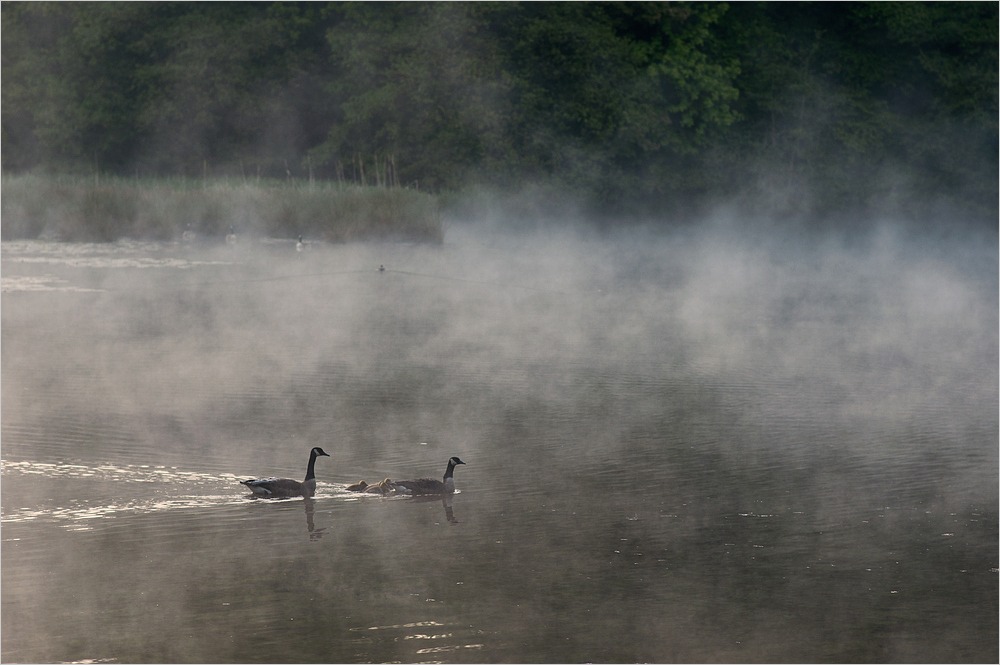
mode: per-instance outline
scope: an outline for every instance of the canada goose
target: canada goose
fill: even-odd
[[[316,486],[314,470],[315,461],[318,456],[330,456],[319,447],[314,447],[311,451],[305,478],[303,482],[296,481],[291,479],[275,478],[262,478],[239,481],[256,495],[273,498],[283,498],[301,495],[307,497],[313,496]]]
[[[386,496],[392,493],[395,488],[393,483],[388,477],[382,481],[376,484],[367,486],[363,491],[366,493],[379,494]]]
[[[363,492],[368,486],[367,481],[362,480],[357,483],[347,486],[346,489],[347,491],[356,492]]]
[[[191,224],[188,223],[186,229],[182,234],[182,241],[189,242],[194,239],[194,232],[191,228]]]
[[[441,494],[449,494],[455,492],[455,487],[453,477],[455,466],[461,464],[466,464],[457,457],[451,457],[448,462],[448,465],[442,481],[427,478],[399,481],[395,481],[393,484],[396,490],[404,494],[420,495]]]
[[[304,244],[302,235],[298,235],[298,240],[296,246],[296,251],[298,252],[302,252],[305,248],[305,244]]]
[[[230,245],[235,245],[237,241],[237,237],[233,226],[230,226],[230,233],[226,237],[226,243]]]

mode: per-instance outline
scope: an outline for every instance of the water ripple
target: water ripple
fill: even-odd
[[[198,260],[173,257],[155,258],[151,256],[136,256],[137,253],[156,254],[172,248],[177,244],[151,241],[120,240],[114,243],[69,243],[35,240],[5,241],[0,245],[6,262],[64,265],[89,268],[176,268],[183,269],[205,265],[233,265],[230,261]]]
[[[147,257],[131,258],[96,257],[84,257],[69,256],[65,257],[12,257],[4,260],[20,263],[58,264],[76,267],[95,268],[177,268],[184,269],[196,266],[211,265],[232,265],[232,262],[214,261],[206,261],[171,258],[164,258],[160,259]]]
[[[71,530],[90,530],[95,519],[177,510],[237,505],[256,500],[237,484],[240,477],[230,473],[212,474],[181,470],[176,467],[102,464],[90,466],[82,464],[0,460],[0,475],[39,476],[48,479],[84,479],[88,482],[123,484],[152,484],[167,485],[178,494],[149,496],[121,499],[69,499],[69,505],[20,507],[12,509],[6,506],[0,506],[0,523],[52,522]],[[353,499],[355,495],[347,492],[340,486],[320,482],[315,499],[333,496]],[[230,493],[218,493],[224,487],[233,489]],[[190,493],[201,488],[206,490],[205,494]],[[296,497],[286,501],[300,500]]]
[[[69,463],[55,463],[49,462],[0,460],[0,473],[16,472],[24,474],[43,475],[47,477],[93,477],[108,481],[131,483],[160,482],[172,482],[194,484],[216,483],[239,478],[232,474],[210,474],[179,470],[175,467],[169,467],[149,465],[120,465],[106,464],[91,466]]]
[[[0,278],[0,291],[4,292],[25,291],[51,291],[74,292],[104,292],[104,289],[94,289],[75,286],[70,284],[66,280],[47,274],[35,276],[13,276]]]

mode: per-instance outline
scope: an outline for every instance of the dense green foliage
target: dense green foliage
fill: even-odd
[[[531,186],[578,197],[599,209],[678,210],[722,200],[788,213],[822,215],[868,208],[914,211],[947,200],[985,218],[997,215],[998,7],[996,3],[524,3],[5,3],[3,11],[3,167],[6,172],[37,170],[153,175],[254,175],[362,180],[454,191],[474,184],[513,192]]]

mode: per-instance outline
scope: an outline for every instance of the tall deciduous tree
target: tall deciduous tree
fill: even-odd
[[[497,171],[512,160],[505,144],[503,121],[510,111],[506,91],[509,83],[497,68],[493,43],[480,30],[474,14],[461,3],[343,3],[332,10],[336,18],[327,34],[331,49],[330,65],[337,75],[327,84],[341,102],[336,119],[323,143],[311,152],[319,161],[347,163],[368,159],[370,168],[377,154],[394,156],[403,182],[418,180],[426,186],[438,187],[462,181],[470,169]]]

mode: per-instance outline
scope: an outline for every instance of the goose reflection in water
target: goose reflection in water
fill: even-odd
[[[328,527],[316,528],[314,519],[315,509],[315,502],[313,498],[309,496],[303,496],[302,498],[305,512],[306,524],[308,534],[311,541],[316,541],[322,538]],[[295,500],[295,497],[284,497],[277,503],[284,504]],[[253,495],[250,499],[255,501],[261,498]]]
[[[407,496],[404,501],[416,503],[430,503],[440,501],[445,511],[445,517],[448,522],[453,525],[459,523],[453,512],[453,503],[454,495],[447,494],[445,495],[423,495]]]
[[[386,497],[391,497],[409,502],[422,503],[436,502],[440,500],[445,510],[445,516],[447,521],[452,524],[459,524],[453,513],[453,494],[400,495],[396,490],[396,483],[387,478],[380,482],[370,485],[363,480],[346,487],[347,491],[366,494],[376,494]]]
[[[307,529],[310,541],[318,541],[324,534],[327,529],[327,527],[316,529],[314,521],[314,515],[315,501],[310,497],[304,497],[304,501],[306,520]]]

